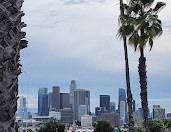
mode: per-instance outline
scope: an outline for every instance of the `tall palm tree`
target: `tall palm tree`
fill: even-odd
[[[20,66],[20,50],[26,47],[28,42],[22,38],[25,38],[26,33],[21,31],[22,28],[26,26],[23,21],[22,23],[21,21],[21,17],[25,14],[21,11],[21,5],[22,7],[23,0],[0,0],[0,131],[3,132],[14,132],[16,131],[14,127],[15,121],[15,114],[17,110],[18,88],[18,76],[21,72]]]
[[[124,13],[123,0],[120,0],[120,12],[121,26],[120,28],[122,31],[121,37],[123,38],[124,47],[125,59],[125,68],[126,76],[127,92],[127,101],[128,107],[129,123],[129,132],[133,132],[135,131],[134,126],[133,112],[132,105],[133,107],[132,103],[133,99],[132,100],[132,95],[130,86],[130,82],[129,67],[128,57],[127,44],[127,40],[126,35],[125,26],[123,25],[125,17],[124,18]]]
[[[127,11],[126,15],[124,16],[126,17],[124,22],[125,28],[126,26],[127,33],[126,33],[129,39],[129,44],[135,47],[135,52],[138,48],[140,52],[139,64],[138,69],[140,79],[140,83],[141,93],[140,93],[143,112],[143,117],[144,121],[143,123],[145,128],[147,132],[149,131],[148,112],[148,107],[147,88],[147,84],[146,65],[146,59],[144,55],[144,49],[147,43],[148,44],[149,44],[151,50],[153,46],[153,42],[156,37],[161,35],[162,34],[162,30],[161,21],[158,17],[158,13],[165,5],[165,3],[161,2],[157,2],[157,3],[154,8],[151,7],[154,2],[154,0],[130,0],[128,5],[125,4],[124,7]]]

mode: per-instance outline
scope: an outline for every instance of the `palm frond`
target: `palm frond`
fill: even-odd
[[[166,5],[164,2],[157,2],[156,6],[154,7],[153,12],[157,13],[163,9]]]

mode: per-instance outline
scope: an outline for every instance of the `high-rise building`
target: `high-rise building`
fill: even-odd
[[[165,118],[165,109],[160,107],[160,105],[153,105],[153,120],[160,120]]]
[[[71,108],[70,105],[70,94],[68,93],[60,93],[60,109],[67,108]]]
[[[74,91],[77,89],[76,82],[75,80],[72,80],[70,86],[70,104],[72,108],[73,110],[74,108]]]
[[[19,119],[26,119],[27,117],[27,111],[26,102],[26,98],[23,96],[21,96],[20,99],[20,103],[18,112],[17,116],[21,118]]]
[[[20,99],[20,108],[25,108],[26,106],[26,98],[23,96],[21,96]]]
[[[118,109],[118,113],[120,113],[120,118],[124,119],[124,123],[127,123],[128,121],[127,105],[126,98],[126,94],[125,89],[121,88],[119,88],[119,96]]]
[[[48,95],[48,106],[50,112],[52,108],[52,93],[51,91]]]
[[[90,91],[83,89],[78,89],[74,91],[74,110],[73,108],[74,112],[74,120],[78,120],[79,108],[80,105],[86,105],[87,107],[87,114],[89,114],[90,110]]]
[[[87,115],[88,111],[87,113],[87,105],[80,105],[79,107],[79,111],[78,120],[81,121],[81,116],[86,115]]]
[[[138,108],[138,115],[140,119],[143,119],[143,109],[142,108]]]
[[[48,104],[48,89],[46,88],[39,88],[38,93],[38,115],[41,116],[48,116],[49,111]]]
[[[61,110],[61,121],[66,124],[72,124],[73,122],[73,110],[70,108],[65,108]]]
[[[133,100],[133,112],[137,111],[136,110],[136,107],[135,100]]]
[[[103,113],[108,113],[108,110],[106,110],[106,107],[96,107],[95,110],[95,116],[100,118],[101,117]]]
[[[52,108],[58,110],[60,109],[60,87],[56,86],[55,85],[52,89]]]
[[[110,102],[110,111],[111,113],[115,113],[116,109],[115,108],[115,102]]]
[[[108,95],[100,95],[100,107],[105,107],[106,109],[106,111],[107,109],[109,113],[110,111],[110,96]]]

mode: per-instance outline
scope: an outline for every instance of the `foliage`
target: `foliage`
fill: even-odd
[[[58,128],[58,132],[64,132],[65,126],[62,122],[58,121],[59,122],[53,121],[48,121],[50,122],[46,122],[42,127],[41,126],[39,132],[56,132],[56,128]]]
[[[94,132],[113,132],[113,129],[111,125],[110,126],[110,122],[103,120],[98,120],[96,125],[95,128]]]
[[[124,4],[124,10],[125,16],[124,25],[126,29],[126,34],[129,39],[129,44],[133,46],[134,46],[135,50],[137,50],[137,48],[144,48],[144,46],[148,43],[150,47],[150,50],[153,46],[153,41],[156,37],[161,35],[163,31],[162,30],[161,21],[158,17],[157,13],[166,5],[164,2],[157,2],[153,9],[151,6],[154,2],[154,0],[130,0],[129,4]],[[122,27],[119,28],[118,32],[122,37]]]
[[[152,120],[150,121],[149,122],[149,128],[150,132],[171,132],[171,121],[167,120],[161,121],[163,120],[160,120],[156,121]],[[139,132],[144,132],[141,127],[138,127],[136,131]]]
[[[27,132],[32,132],[32,130],[31,129],[27,129]],[[23,130],[23,132],[26,132],[26,130]]]

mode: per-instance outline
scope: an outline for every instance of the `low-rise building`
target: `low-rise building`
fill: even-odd
[[[61,112],[51,111],[49,113],[50,118],[51,117],[52,117],[57,120],[61,120]]]
[[[88,127],[92,126],[92,116],[88,115],[85,115],[81,116],[81,126],[84,127]]]
[[[102,119],[110,122],[112,126],[120,126],[120,118],[119,113],[103,113],[102,115]]]

